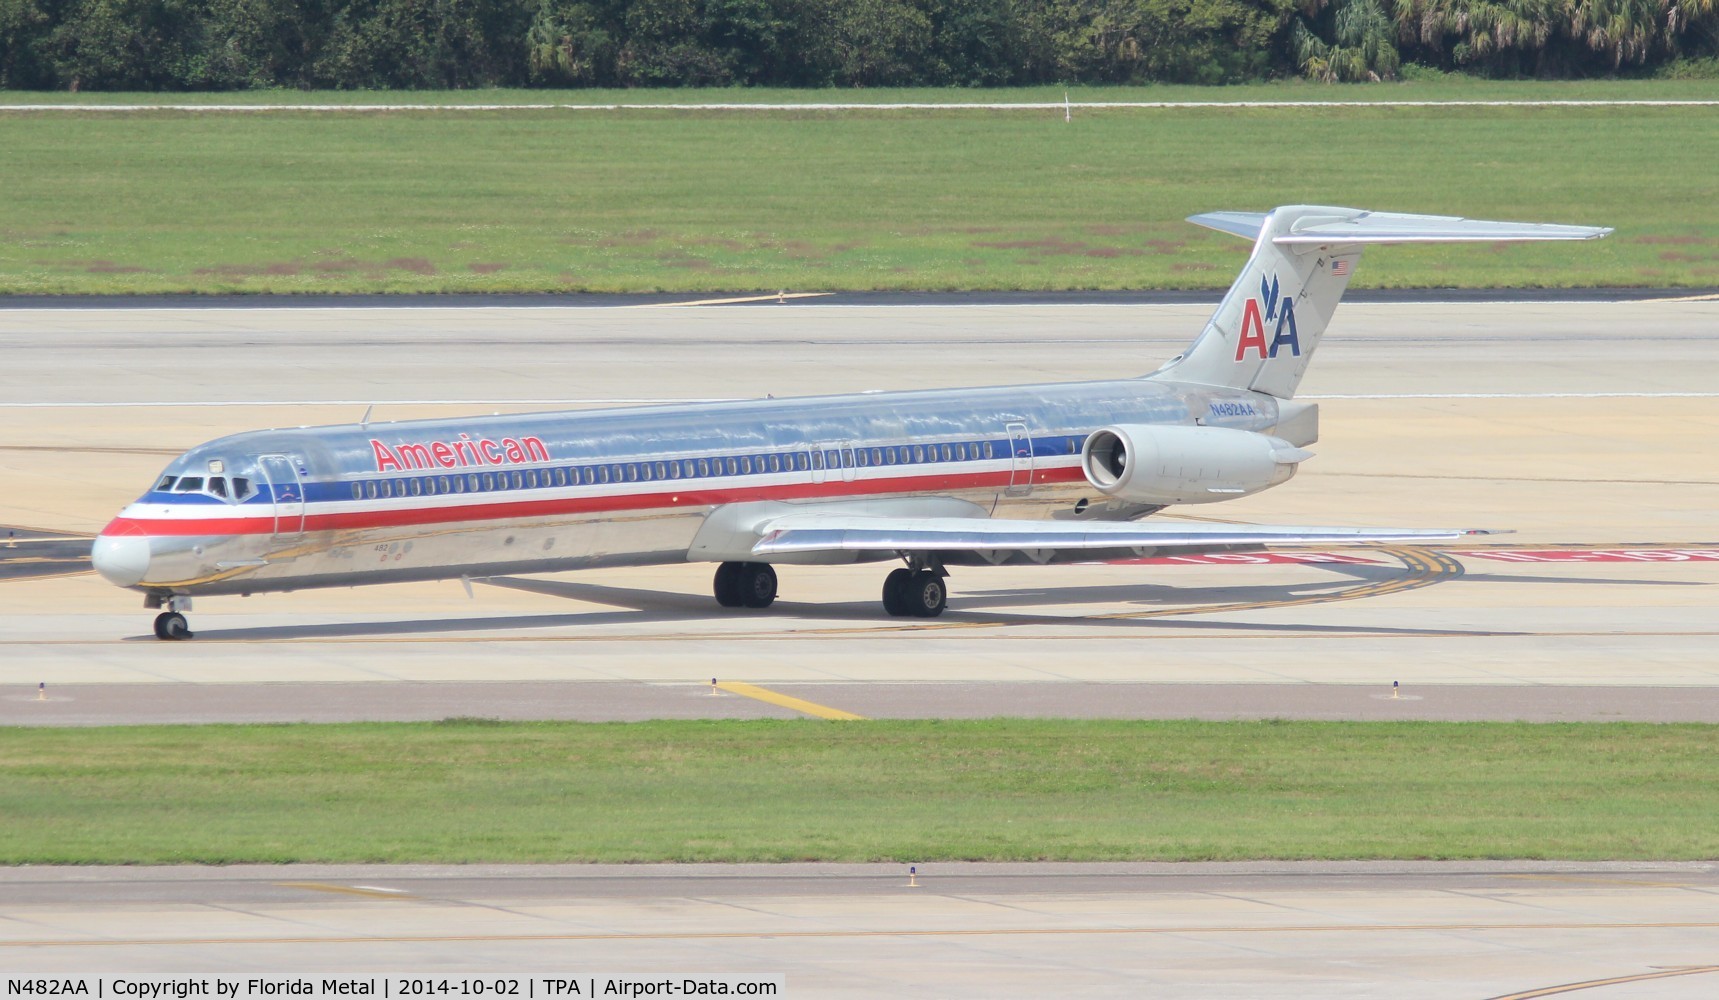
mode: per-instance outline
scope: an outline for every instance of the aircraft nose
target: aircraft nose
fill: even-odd
[[[95,541],[92,548],[91,559],[97,572],[111,583],[121,587],[130,587],[140,582],[146,575],[150,563],[151,549],[149,538],[140,536],[117,536],[101,535]]]

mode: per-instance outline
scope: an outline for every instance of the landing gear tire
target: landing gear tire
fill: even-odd
[[[765,563],[743,563],[740,578],[740,587],[744,606],[760,609],[769,607],[774,601],[777,595],[777,577],[772,567]]]
[[[897,568],[888,575],[883,583],[882,596],[883,605],[887,614],[896,617],[903,617],[911,615],[907,593],[912,584],[914,572],[905,568]]]
[[[943,578],[931,571],[920,571],[913,574],[911,585],[905,591],[909,611],[914,617],[931,618],[939,616],[946,607],[947,592]]]
[[[183,614],[174,611],[160,613],[154,621],[154,631],[157,639],[174,641],[193,638],[193,633],[189,630],[187,620]]]
[[[938,573],[928,570],[914,571],[903,568],[892,571],[886,578],[883,589],[883,602],[886,612],[892,616],[932,618],[940,615],[946,607],[947,593],[943,578]]]
[[[720,565],[716,571],[714,579],[714,592],[717,602],[723,607],[743,607],[744,600],[740,584],[740,576],[743,570],[743,564],[734,562],[725,562]]]
[[[777,577],[772,567],[765,563],[724,562],[717,569],[714,580],[714,590],[717,601],[722,607],[746,607],[763,609],[770,606],[777,595]]]

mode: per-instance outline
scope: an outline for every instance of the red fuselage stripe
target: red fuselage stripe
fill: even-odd
[[[468,505],[318,513],[306,514],[303,531],[351,530],[623,511],[674,509],[766,500],[833,499],[903,493],[943,493],[979,489],[1007,489],[1012,477],[1009,471],[955,475],[941,474],[875,480],[833,481],[747,488],[690,488],[680,491],[631,495],[502,501]],[[103,535],[145,535],[222,536],[274,534],[276,519],[272,513],[241,517],[192,519],[116,517],[103,531]],[[1078,467],[1034,469],[1033,485],[1080,481],[1084,476]]]

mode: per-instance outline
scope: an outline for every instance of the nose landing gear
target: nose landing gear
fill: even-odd
[[[154,620],[154,634],[159,640],[175,641],[192,639],[194,634],[189,630],[187,619],[180,609],[190,610],[190,602],[188,598],[165,597],[156,601],[152,606],[165,608]]]

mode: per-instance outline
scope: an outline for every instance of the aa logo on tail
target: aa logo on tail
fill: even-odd
[[[1300,349],[1294,314],[1292,297],[1280,296],[1278,279],[1274,276],[1268,280],[1262,277],[1260,297],[1246,299],[1240,334],[1235,356],[1237,362],[1244,360],[1250,350],[1255,350],[1259,359],[1275,358],[1282,347],[1287,345],[1292,356],[1300,357]],[[1268,345],[1265,334],[1265,323],[1275,321],[1274,334]]]

